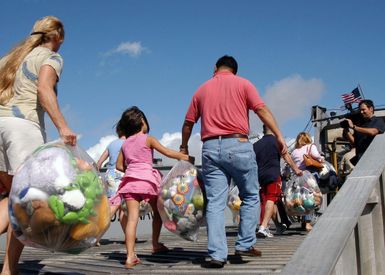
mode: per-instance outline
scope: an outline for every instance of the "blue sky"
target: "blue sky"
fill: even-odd
[[[298,132],[303,130],[309,119],[311,106],[319,105],[332,109],[340,108],[343,104],[340,95],[353,89],[360,84],[366,98],[373,99],[377,105],[385,103],[384,89],[385,85],[385,1],[261,1],[245,0],[143,1],[120,0],[110,1],[1,0],[0,5],[0,56],[5,55],[9,49],[28,35],[34,22],[45,15],[55,15],[63,21],[66,31],[66,38],[60,52],[64,59],[64,69],[59,85],[59,103],[72,129],[81,136],[78,143],[84,149],[104,147],[114,134],[113,127],[123,110],[132,105],[138,105],[146,114],[151,126],[151,134],[168,146],[175,147],[180,143],[180,132],[186,110],[193,94],[198,86],[212,76],[213,67],[217,59],[225,54],[233,55],[239,63],[239,75],[247,78],[255,84],[263,98],[276,115],[283,134],[287,137],[295,137]],[[58,135],[51,123],[47,123],[49,139],[54,139]],[[253,131],[260,132],[260,126],[252,116],[250,125]]]

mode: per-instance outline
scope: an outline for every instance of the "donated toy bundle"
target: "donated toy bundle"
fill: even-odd
[[[58,140],[41,146],[20,166],[14,177],[11,191],[9,208],[11,223],[15,233],[19,240],[26,245],[45,248],[54,251],[77,253],[95,244],[109,227],[110,220],[109,213],[109,206],[103,185],[97,173],[92,160],[85,152],[78,147],[68,146]]]
[[[162,182],[160,194],[158,201],[158,209],[165,227],[170,231],[188,240],[195,241],[198,239],[198,231],[200,226],[203,225],[204,219],[204,211],[205,203],[204,196],[197,177],[198,170],[190,163],[185,161],[179,161],[170,171]]]
[[[239,190],[237,186],[232,182],[229,188],[229,192],[227,202],[227,204],[232,213],[233,218],[233,222],[234,224],[238,223],[239,217],[239,213],[242,202],[242,201],[239,196]]]
[[[315,209],[321,205],[322,201],[322,195],[316,181],[315,177],[308,171],[304,171],[302,176],[295,176],[292,180],[288,182],[285,192],[285,203],[287,211],[289,215],[304,215],[312,213]]]

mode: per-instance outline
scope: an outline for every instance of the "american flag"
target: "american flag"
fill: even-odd
[[[341,96],[344,103],[346,106],[346,104],[359,103],[362,99],[360,92],[357,86],[351,93],[342,94]]]

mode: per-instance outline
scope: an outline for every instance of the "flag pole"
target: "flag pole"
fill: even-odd
[[[365,97],[361,88],[360,83],[359,85],[359,82],[357,86],[359,90],[361,95],[362,95],[363,99],[365,99]]]

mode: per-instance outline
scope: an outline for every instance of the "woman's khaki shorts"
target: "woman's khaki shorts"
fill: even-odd
[[[6,172],[10,175],[14,175],[17,169],[30,154],[40,145],[44,144],[46,136],[44,132],[37,123],[24,119],[12,117],[0,117],[0,171]]]

